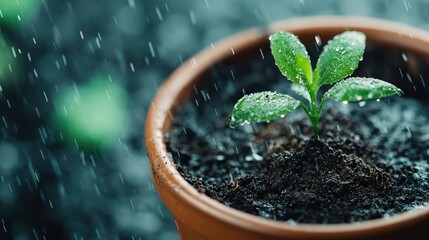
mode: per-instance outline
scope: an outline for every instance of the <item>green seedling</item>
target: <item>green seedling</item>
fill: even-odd
[[[394,95],[403,95],[403,91],[391,84],[381,80],[372,78],[356,77],[345,78],[351,75],[357,67],[363,56],[366,36],[362,32],[352,31],[346,31],[334,37],[324,48],[313,72],[309,56],[304,46],[294,34],[287,32],[277,32],[270,36],[270,47],[276,63],[281,73],[292,82],[291,90],[307,101],[307,105],[303,102],[285,94],[267,91],[246,95],[239,100],[234,107],[229,124],[232,128],[251,122],[264,122],[273,120],[284,116],[300,106],[311,120],[313,136],[319,134],[318,124],[325,102],[328,98],[346,103],[378,99]],[[317,98],[318,92],[323,85],[334,85],[325,93],[321,99]]]

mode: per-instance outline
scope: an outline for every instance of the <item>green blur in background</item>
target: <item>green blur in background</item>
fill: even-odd
[[[85,147],[93,147],[108,148],[113,144],[118,142],[122,136],[126,134],[129,118],[128,107],[128,97],[122,86],[114,81],[110,81],[108,77],[95,76],[83,85],[66,89],[64,94],[61,94],[56,97],[56,109],[53,119],[53,123],[61,133],[65,141]]]
[[[15,25],[27,22],[34,18],[37,14],[39,7],[41,6],[42,0],[0,0],[0,23],[7,25]]]
[[[0,87],[3,88],[11,83],[10,79],[12,74],[11,74],[16,66],[16,61],[12,54],[11,48],[12,49],[11,45],[0,35]]]

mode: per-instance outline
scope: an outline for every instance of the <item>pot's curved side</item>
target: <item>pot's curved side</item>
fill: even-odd
[[[380,219],[351,224],[312,225],[308,224],[291,225],[247,214],[228,207],[200,193],[184,180],[177,171],[171,158],[167,152],[164,140],[163,133],[169,130],[176,109],[182,102],[187,100],[195,85],[213,64],[223,59],[236,58],[246,53],[248,49],[259,49],[262,45],[267,44],[267,38],[270,33],[280,30],[285,30],[293,32],[306,42],[316,35],[321,35],[325,40],[343,31],[352,29],[365,32],[369,41],[417,53],[423,57],[429,59],[429,35],[422,31],[405,25],[379,20],[355,17],[312,17],[275,23],[265,30],[257,29],[252,29],[215,44],[187,61],[170,76],[159,90],[148,112],[145,130],[145,138],[147,150],[152,167],[152,173],[158,192],[175,217],[177,225],[183,239],[247,239],[358,239],[380,239],[381,234],[383,238],[398,239],[408,236],[419,236],[429,224],[429,207],[417,211],[402,213],[387,219]]]

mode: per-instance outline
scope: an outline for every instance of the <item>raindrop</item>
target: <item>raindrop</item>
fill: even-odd
[[[152,58],[156,57],[155,56],[155,52],[153,47],[152,42],[148,42],[148,45]]]
[[[412,135],[411,131],[408,125],[406,128],[408,132],[407,135],[409,139],[410,137],[411,139]]]
[[[156,13],[160,21],[163,21],[163,17],[161,13],[159,8],[157,7],[155,8],[156,12]]]
[[[407,80],[411,83],[413,83],[411,75],[407,72],[406,75]]]
[[[420,75],[420,79],[422,83],[423,87],[426,87],[426,83],[421,74]]]
[[[407,12],[410,11],[408,10],[412,8],[411,7],[410,2],[409,2],[405,0],[403,0],[404,5]]]
[[[194,59],[193,57],[190,61],[192,67],[194,70],[197,66],[195,57]]]
[[[43,91],[43,94],[46,102],[49,102],[48,99],[47,95],[45,91]]]
[[[35,106],[35,111],[38,118],[42,117],[41,116],[38,108],[36,107]]]
[[[338,124],[336,125],[337,131],[341,131],[341,128]]]
[[[195,14],[193,10],[190,10],[190,17],[192,25],[196,25],[196,19]]]
[[[298,223],[292,219],[290,219],[286,221],[287,224],[292,225],[297,225]]]
[[[131,8],[134,8],[135,6],[135,0],[128,0],[128,3]]]
[[[316,35],[315,38],[316,44],[319,46],[323,45],[322,44],[321,37],[318,35]]]
[[[209,0],[205,0],[206,5],[207,9],[211,9],[210,8],[208,1]]]
[[[401,53],[401,56],[405,62],[408,62],[408,59],[405,53]]]
[[[96,44],[99,49],[101,48],[101,46],[99,38],[95,38],[95,40]]]
[[[12,45],[11,51],[12,49],[12,53],[15,59],[17,57],[16,52],[14,47]]]
[[[62,59],[64,66],[67,66],[67,61],[65,56],[63,53],[62,58]]]
[[[262,49],[260,47],[259,51],[260,49],[260,53],[263,60],[264,59],[264,55]]]
[[[118,173],[121,181],[122,183],[123,184],[124,184],[124,180],[122,174],[120,173]]]

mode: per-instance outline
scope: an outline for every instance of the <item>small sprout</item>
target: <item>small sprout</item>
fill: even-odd
[[[308,116],[312,124],[313,135],[319,135],[318,124],[324,103],[329,98],[333,100],[345,103],[354,102],[364,103],[368,100],[375,100],[394,95],[403,95],[403,91],[391,84],[378,79],[358,77],[352,77],[344,79],[352,74],[362,59],[365,47],[365,36],[362,32],[352,31],[347,31],[334,37],[324,48],[313,71],[311,67],[310,58],[304,46],[294,34],[287,32],[278,32],[270,35],[270,45],[276,64],[283,75],[292,82],[291,90],[307,101],[307,104],[288,95],[267,91],[246,95],[235,104],[231,117],[229,126],[233,128],[246,123],[255,122],[265,122],[282,117],[300,106]],[[336,84],[326,92],[320,100],[317,99],[317,94],[321,86]]]

